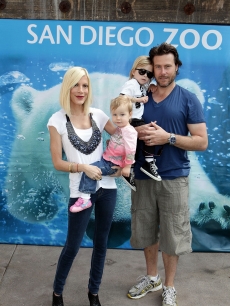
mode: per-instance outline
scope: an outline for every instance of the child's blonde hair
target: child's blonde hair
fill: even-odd
[[[122,105],[127,107],[129,113],[132,112],[132,106],[131,97],[130,97],[126,95],[119,95],[119,96],[111,100],[110,108],[111,112],[113,110],[115,110]]]
[[[79,67],[72,67],[65,73],[61,87],[60,94],[60,104],[61,106],[65,111],[68,116],[72,115],[71,114],[70,103],[70,92],[73,87],[78,83],[83,76],[86,76],[88,80],[88,95],[86,100],[83,105],[83,109],[85,114],[89,114],[89,109],[92,102],[92,91],[91,84],[88,72],[85,68]]]
[[[132,79],[133,77],[133,73],[134,73],[136,68],[138,67],[139,68],[143,67],[147,65],[152,65],[150,58],[147,56],[140,56],[134,61],[131,71],[130,69],[129,79]]]

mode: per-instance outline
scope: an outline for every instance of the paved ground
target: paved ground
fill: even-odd
[[[17,245],[0,244],[0,306],[51,306],[52,284],[57,262],[61,249],[60,247]],[[180,257],[176,280],[176,288],[178,292],[178,306],[225,306],[230,305],[230,253],[194,253]],[[142,251],[130,250],[108,249],[106,264],[99,296],[101,301],[102,306],[140,306],[161,306],[160,291],[153,293],[149,293],[145,297],[138,300],[132,300],[126,297],[127,289],[133,285],[138,276],[145,274],[145,263]],[[87,295],[87,285],[91,253],[92,248],[81,248],[79,254],[75,261],[67,281],[64,293],[65,306],[89,306]],[[159,272],[162,278],[164,278],[162,261],[160,255],[159,266]]]

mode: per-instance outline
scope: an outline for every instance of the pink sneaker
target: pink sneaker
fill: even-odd
[[[92,203],[90,199],[77,198],[79,199],[70,207],[70,211],[73,213],[76,213],[88,208],[92,206]]]

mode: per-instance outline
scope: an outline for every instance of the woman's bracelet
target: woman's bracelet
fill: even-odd
[[[76,172],[73,171],[73,165],[75,165],[75,163],[72,163],[72,161],[69,165],[69,172],[72,173],[79,173],[78,168],[79,163],[76,164],[76,168]]]
[[[70,163],[69,166],[69,172],[72,173],[73,173],[72,170],[73,163]]]

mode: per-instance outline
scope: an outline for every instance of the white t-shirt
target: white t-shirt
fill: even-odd
[[[146,86],[141,86],[135,78],[128,80],[122,87],[120,93],[123,94],[127,95],[132,97],[139,98],[146,95],[146,88],[144,87]],[[141,101],[140,103],[140,107],[138,108],[136,108],[136,103],[131,103],[133,104],[132,111],[132,118],[141,119],[144,111],[144,105]],[[141,87],[142,87],[142,91],[141,92]]]
[[[59,134],[61,135],[63,149],[69,162],[73,162],[81,164],[90,164],[100,160],[102,156],[103,150],[103,145],[102,140],[93,153],[86,155],[75,149],[69,140],[66,125],[67,120],[65,111],[62,109],[52,115],[49,120],[47,126],[54,126]],[[70,198],[80,197],[84,195],[78,190],[81,177],[82,173],[70,173],[69,176],[70,184],[69,182],[70,194]],[[104,112],[99,109],[94,108],[90,108],[90,112],[100,131],[102,132],[109,118]],[[101,187],[107,189],[116,189],[116,183],[114,178],[109,176],[103,176],[101,181],[97,181],[97,190]],[[92,134],[92,127],[88,129],[83,130],[81,129],[77,129],[73,126],[75,132],[83,141],[88,142]]]

